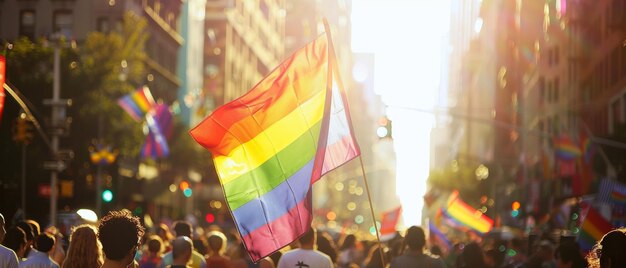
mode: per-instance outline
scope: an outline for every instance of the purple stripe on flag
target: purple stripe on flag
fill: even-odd
[[[118,104],[134,119],[137,121],[140,121],[143,114],[143,113],[139,108],[132,100],[129,96],[126,96],[118,100]]]
[[[292,242],[304,233],[310,227],[312,214],[310,192],[305,198],[284,215],[272,221],[269,225],[265,225],[242,237],[252,259],[259,259],[270,254],[288,244]]]
[[[305,198],[310,188],[310,181],[314,160],[312,159],[297,172],[269,192],[258,198],[252,200],[233,211],[234,218],[241,236],[245,236],[253,232],[261,227],[282,217],[287,214]],[[264,217],[259,217],[259,213],[264,213]],[[281,204],[279,206],[274,204]]]
[[[430,234],[435,236],[443,245],[441,245],[447,248],[445,249],[449,249],[452,247],[451,243],[448,239],[446,235],[441,232],[432,222],[429,222],[429,226]]]

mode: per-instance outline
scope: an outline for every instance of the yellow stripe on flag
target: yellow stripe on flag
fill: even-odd
[[[234,148],[227,156],[214,156],[215,165],[219,167],[218,171],[221,183],[223,185],[252,170],[258,167],[282,150],[288,146],[323,118],[323,109],[325,102],[325,91],[319,93],[283,118],[272,125],[251,140]]]

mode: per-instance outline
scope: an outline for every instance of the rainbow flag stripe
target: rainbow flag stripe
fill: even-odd
[[[555,156],[562,160],[572,160],[577,158],[581,156],[582,152],[578,144],[574,143],[568,136],[564,135],[554,140]]]
[[[492,229],[493,225],[493,220],[488,217],[479,211],[476,210],[460,199],[458,191],[454,191],[449,198],[447,208],[443,212],[448,216],[458,223],[462,225],[466,226],[479,233],[483,234],[488,232]]]
[[[196,141],[211,152],[225,197],[243,241],[252,259],[256,261],[270,254],[295,240],[309,228],[311,223],[311,185],[327,172],[358,156],[360,151],[354,138],[344,91],[341,84],[329,40],[325,34],[298,51],[282,63],[247,93],[239,98],[220,107],[189,132]]]
[[[607,179],[601,180],[597,195],[596,196],[596,201],[608,203],[621,206],[626,206],[626,185],[615,180]]]
[[[589,207],[587,214],[582,224],[580,234],[578,238],[579,243],[582,249],[586,251],[590,250],[596,242],[600,240],[605,234],[613,229],[613,226],[599,213],[591,207]]]
[[[167,140],[170,136],[172,128],[172,116],[166,104],[156,104],[153,109],[146,113],[146,122],[148,126],[149,132],[143,145],[140,151],[140,157],[145,158],[149,157],[153,159],[162,158],[169,156],[169,148]]]
[[[144,116],[155,104],[154,100],[148,88],[144,86],[129,94],[119,99],[118,100],[118,104],[134,119],[138,122],[142,120]]]
[[[452,244],[451,243],[445,234],[440,230],[431,222],[429,222],[429,239],[437,244],[442,247],[446,249],[446,251],[450,250],[452,248]]]

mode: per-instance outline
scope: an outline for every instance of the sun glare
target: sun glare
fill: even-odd
[[[387,114],[394,123],[393,135],[397,161],[396,174],[397,194],[403,208],[403,221],[405,226],[421,225],[422,219],[423,196],[426,190],[426,181],[429,173],[430,151],[430,130],[434,123],[433,114],[422,112],[432,110],[436,102],[437,93],[441,79],[442,55],[448,47],[446,36],[449,28],[449,1],[431,0],[397,0],[391,1],[369,0],[354,0],[352,18],[352,47],[354,52],[369,52],[375,54],[375,92],[380,95],[387,106]]]

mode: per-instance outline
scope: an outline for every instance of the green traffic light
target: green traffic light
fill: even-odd
[[[102,196],[103,201],[107,202],[107,203],[112,201],[113,197],[113,195],[112,191],[107,189],[103,191]]]

